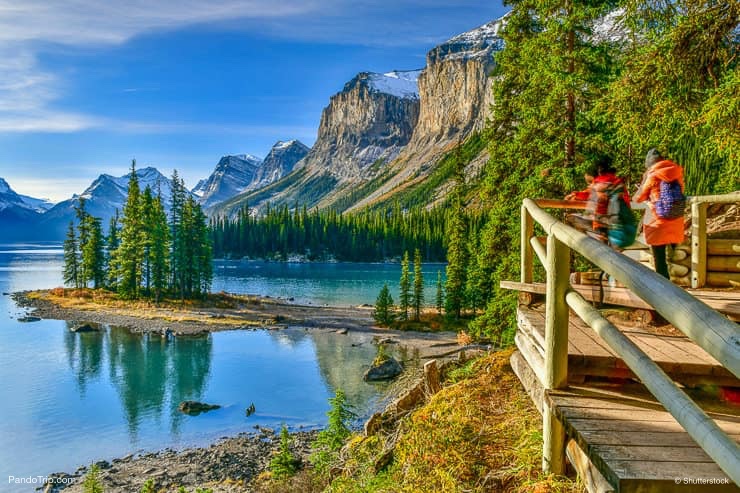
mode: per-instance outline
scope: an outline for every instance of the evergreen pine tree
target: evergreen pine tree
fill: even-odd
[[[385,326],[389,326],[392,322],[394,317],[393,314],[393,299],[387,284],[384,284],[376,300],[376,301],[373,313],[374,320],[380,325]]]
[[[330,409],[327,413],[328,421],[326,428],[319,433],[317,439],[312,445],[314,451],[310,458],[315,470],[320,474],[324,474],[337,458],[339,450],[341,449],[345,441],[351,434],[350,423],[356,416],[351,407],[347,402],[346,394],[340,389],[336,389],[335,397],[329,399]]]
[[[401,316],[403,320],[408,320],[408,312],[412,299],[411,284],[409,266],[409,256],[407,250],[404,254],[401,264],[401,275],[399,283],[399,304],[401,311]]]
[[[79,278],[77,284],[78,286],[82,287],[86,286],[90,276],[87,270],[87,265],[84,259],[83,253],[89,240],[90,235],[88,219],[89,215],[86,210],[86,200],[84,196],[79,196],[76,204],[74,207],[75,216],[77,220],[77,239],[78,249],[80,253],[80,261],[78,271]]]
[[[120,243],[116,253],[119,280],[118,291],[122,297],[132,299],[139,298],[142,275],[141,268],[144,254],[143,233],[143,227],[141,213],[141,196],[135,167],[136,163],[134,159],[132,162],[128,188],[127,200],[123,210],[122,225],[120,236]]]
[[[181,230],[183,219],[183,211],[185,203],[186,195],[184,183],[179,176],[176,169],[174,171],[172,177],[170,223],[171,246],[170,255],[170,267],[171,287],[182,299],[185,295],[185,277],[184,272],[187,268],[185,254],[185,245],[183,233]]]
[[[452,193],[450,217],[446,234],[447,242],[447,260],[445,293],[446,291],[446,303],[445,310],[448,316],[459,319],[464,305],[464,291],[466,280],[466,269],[467,265],[466,244],[467,235],[463,203],[464,185],[464,164],[461,157],[458,153],[456,164],[456,184]]]
[[[439,315],[441,316],[444,305],[444,294],[442,277],[442,273],[438,270],[437,274],[436,293],[435,301],[436,303],[436,308]]]
[[[162,201],[161,196],[158,195],[153,202],[153,209],[151,213],[150,235],[151,243],[151,252],[150,250],[152,286],[154,290],[154,296],[155,302],[159,302],[163,292],[167,289],[169,268],[170,231],[165,210]]]
[[[422,260],[421,251],[417,248],[414,253],[414,270],[413,293],[413,300],[415,320],[419,321],[420,317],[421,308],[424,302],[424,295],[423,291],[424,289],[422,267]]]
[[[84,274],[84,284],[91,280],[95,289],[102,287],[105,281],[105,264],[104,241],[100,218],[87,215],[84,220],[87,237],[87,241],[80,245],[81,253],[81,263]]]
[[[77,240],[75,232],[74,223],[70,222],[65,240],[63,246],[64,261],[63,274],[63,278],[65,285],[70,285],[76,288],[80,288],[79,263],[79,256]]]
[[[299,468],[300,462],[290,449],[291,439],[287,428],[283,423],[280,434],[280,444],[278,453],[270,460],[269,469],[275,479],[285,479],[295,474]]]
[[[118,209],[117,208],[110,220],[106,242],[106,250],[107,254],[105,264],[107,268],[106,279],[107,286],[111,289],[117,289],[118,283],[118,276],[119,268],[116,256],[116,252],[120,245],[119,214]]]

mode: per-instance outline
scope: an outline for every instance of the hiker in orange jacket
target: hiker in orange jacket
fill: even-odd
[[[657,149],[651,149],[647,154],[645,164],[646,168],[641,185],[634,198],[635,202],[647,201],[648,205],[643,220],[643,227],[646,243],[651,247],[655,264],[656,272],[667,278],[670,278],[666,257],[666,245],[674,247],[684,241],[684,220],[683,216],[670,219],[660,217],[656,211],[655,203],[660,199],[661,182],[669,182],[678,181],[682,192],[684,191],[683,169],[676,163],[663,157]]]

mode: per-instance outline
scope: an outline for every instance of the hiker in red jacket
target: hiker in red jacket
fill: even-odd
[[[651,149],[647,154],[645,164],[646,168],[641,185],[635,197],[636,202],[648,201],[648,205],[643,220],[643,228],[646,242],[651,248],[653,254],[656,272],[667,278],[670,278],[666,257],[666,245],[674,247],[684,241],[684,219],[682,213],[676,217],[660,217],[667,214],[655,208],[661,200],[681,200],[665,197],[666,185],[675,182],[679,185],[681,194],[684,190],[683,169],[678,164],[663,157],[657,149]],[[663,198],[661,194],[661,188],[663,188]],[[682,212],[684,205],[680,206]]]
[[[609,200],[611,195],[620,193],[628,207],[630,200],[626,187],[622,178],[616,176],[616,171],[612,164],[612,158],[603,155],[595,164],[596,175],[586,191],[574,192],[576,198],[584,197],[584,192],[588,192],[586,209],[587,214],[583,216],[571,214],[566,217],[566,221],[572,224],[575,228],[586,232],[591,236],[603,242],[608,243],[609,219]]]

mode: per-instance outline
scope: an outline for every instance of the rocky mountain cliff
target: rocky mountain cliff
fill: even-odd
[[[298,140],[291,140],[286,142],[278,141],[272,148],[262,163],[255,172],[252,180],[246,188],[252,190],[264,187],[272,183],[277,181],[288,174],[294,169],[295,165],[309,153],[311,149]]]
[[[265,203],[330,207],[340,210],[355,209],[394,200],[424,186],[425,204],[442,200],[449,189],[447,170],[439,170],[441,161],[458,145],[471,138],[483,128],[492,101],[491,74],[494,67],[493,53],[504,46],[498,34],[505,17],[456,36],[430,50],[423,70],[382,74],[360,73],[345,85],[342,91],[331,97],[329,104],[323,111],[316,144],[294,172],[265,188],[243,194],[225,203],[217,213],[232,214],[247,201],[253,208]],[[487,158],[482,145],[473,145],[468,150],[473,152],[468,169],[470,175],[476,175]]]
[[[257,208],[268,202],[275,204],[281,203],[315,205],[363,180],[372,178],[383,164],[394,159],[409,141],[417,122],[419,113],[419,101],[417,81],[420,71],[406,71],[381,74],[365,72],[359,74],[347,83],[341,91],[330,98],[329,104],[323,111],[315,145],[291,174],[265,188],[250,193],[246,192],[223,204],[219,213],[232,214],[246,203]]]
[[[488,112],[493,101],[491,74],[495,66],[493,54],[503,48],[503,41],[498,34],[505,21],[503,17],[456,36],[429,51],[426,58],[427,64],[419,78],[420,113],[418,123],[408,144],[394,162],[390,163],[384,173],[349,205],[348,209],[358,209],[382,202],[397,200],[400,194],[409,194],[423,186],[427,204],[433,204],[443,199],[450,188],[448,181],[451,170],[439,169],[442,159],[461,143],[465,142],[484,128]],[[487,157],[485,150],[473,142],[469,147],[474,151],[467,166],[466,175],[471,178],[479,173]],[[430,185],[430,177],[435,182]]]
[[[192,192],[199,197],[199,201],[207,211],[211,211],[225,201],[238,195],[244,193],[268,186],[291,172],[297,163],[309,153],[310,149],[298,140],[278,141],[272,148],[264,160],[251,155],[225,156],[220,160],[215,169],[208,179],[200,181]]]
[[[199,203],[205,208],[212,206],[236,195],[244,190],[253,180],[256,172],[263,162],[259,157],[248,155],[231,155],[223,156],[217,164],[212,174],[205,181],[201,180],[191,193],[199,197]]]

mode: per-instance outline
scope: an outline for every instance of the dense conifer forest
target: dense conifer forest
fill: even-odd
[[[445,237],[446,226],[451,217],[450,211],[445,208],[403,210],[398,206],[384,210],[370,210],[354,213],[339,213],[333,210],[309,210],[297,207],[292,210],[286,206],[279,208],[268,208],[262,215],[254,216],[248,208],[243,209],[236,219],[219,219],[211,222],[215,257],[287,259],[290,255],[301,255],[310,260],[320,260],[333,259],[341,261],[370,262],[401,258],[404,252],[419,249],[425,261],[436,262],[445,261],[447,244]],[[480,229],[483,219],[481,214],[470,212],[465,217],[473,229]]]

